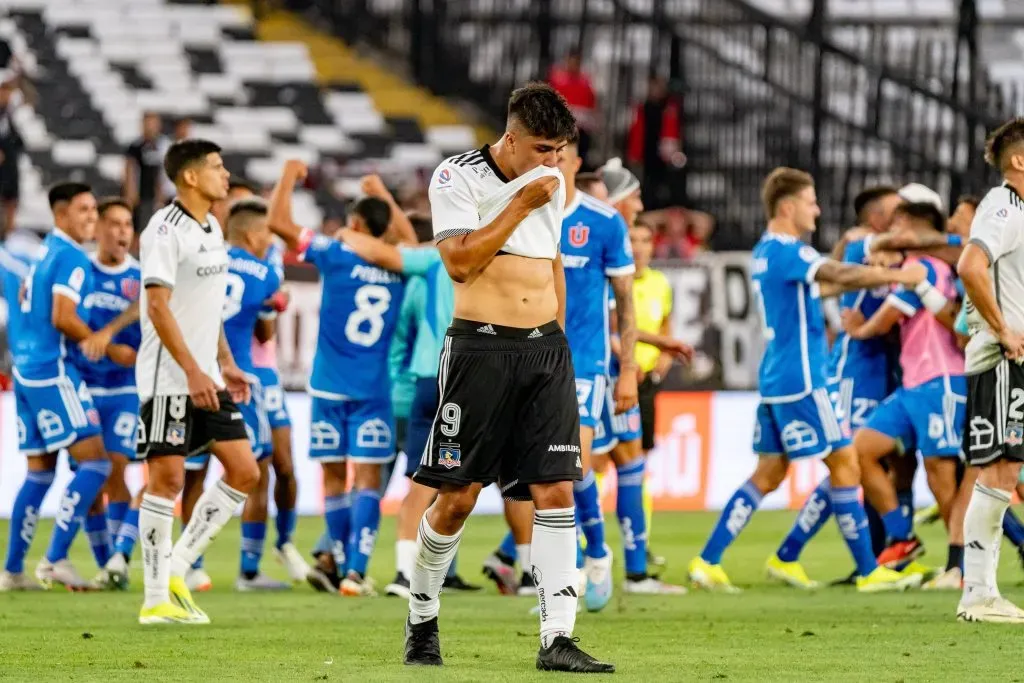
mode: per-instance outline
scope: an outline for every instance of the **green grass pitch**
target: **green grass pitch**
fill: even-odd
[[[215,582],[214,590],[197,598],[214,622],[208,626],[141,627],[135,622],[141,599],[141,569],[134,568],[130,593],[0,594],[0,681],[505,681],[550,680],[560,676],[535,671],[537,619],[529,614],[533,599],[500,597],[489,584],[484,595],[443,595],[441,617],[443,670],[407,669],[401,665],[405,603],[395,598],[351,599],[313,593],[305,584],[283,594],[237,594],[232,590],[238,555],[238,521],[233,522],[214,543],[205,563]],[[1024,631],[1015,626],[958,624],[954,619],[957,593],[862,596],[847,588],[827,588],[811,595],[766,583],[762,565],[792,523],[793,512],[760,512],[723,561],[735,582],[747,589],[742,595],[617,596],[602,614],[579,614],[576,631],[585,649],[618,665],[617,679],[635,681],[841,681],[899,682],[977,679],[1024,681],[1021,659]],[[715,517],[712,513],[657,514],[653,538],[656,551],[669,557],[668,580],[683,583],[688,560],[698,551]],[[480,581],[479,564],[504,533],[500,517],[477,517],[470,520],[461,548],[459,572],[472,581]],[[852,564],[833,524],[806,551],[804,561],[813,579],[830,580],[848,572]],[[371,571],[381,586],[392,577],[394,520],[385,518]],[[1001,575],[1005,595],[1019,602],[1024,599],[1021,570],[1014,549],[1004,545]],[[946,550],[940,524],[922,530],[929,550],[925,563],[944,564]],[[303,518],[297,536],[300,548],[309,549],[323,526],[319,519]],[[73,558],[84,575],[92,574],[93,562],[83,538],[78,539]],[[33,567],[48,539],[50,524],[40,528],[28,566]],[[268,573],[284,578],[281,570],[269,555],[263,562]],[[609,544],[618,547],[617,524],[609,517]],[[9,528],[2,525],[0,537],[5,544]]]

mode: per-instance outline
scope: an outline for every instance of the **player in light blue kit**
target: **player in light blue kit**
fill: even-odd
[[[122,198],[107,198],[99,202],[96,232],[97,251],[91,258],[93,289],[85,298],[88,325],[97,331],[68,351],[88,388],[99,415],[104,445],[110,458],[112,470],[104,491],[108,499],[107,506],[99,496],[85,520],[85,528],[94,557],[101,571],[93,583],[98,587],[125,589],[128,583],[127,564],[138,536],[139,495],[134,501],[125,481],[126,468],[130,463],[138,462],[136,452],[136,427],[139,405],[134,369],[135,354],[142,339],[137,303],[141,287],[140,265],[128,253],[134,235],[131,205]],[[120,362],[111,361],[110,352],[118,357]]]
[[[636,335],[632,294],[633,258],[625,220],[612,207],[576,190],[575,177],[582,162],[575,144],[569,144],[564,150],[559,166],[565,180],[567,206],[562,224],[561,252],[566,279],[566,333],[574,363],[580,422],[580,439],[584,478],[573,485],[578,523],[587,541],[583,569],[586,579],[585,605],[590,612],[604,609],[612,595],[612,553],[605,543],[604,525],[598,490],[591,464],[591,447],[595,429],[605,408],[610,351],[607,299],[610,285],[614,293],[622,347],[631,364],[615,383],[613,412],[619,413],[634,407],[637,399],[637,379],[632,361]]]
[[[891,284],[917,285],[926,276],[922,269],[892,270],[840,263],[824,257],[798,239],[813,230],[820,212],[811,175],[794,169],[776,168],[767,178],[761,191],[769,226],[753,251],[752,288],[762,313],[766,346],[759,373],[761,403],[757,411],[753,445],[760,458],[754,474],[727,503],[701,554],[690,562],[689,572],[692,583],[704,589],[737,592],[720,564],[722,554],[749,521],[764,495],[778,488],[788,473],[790,459],[822,458],[831,473],[830,495],[837,522],[857,566],[857,589],[863,592],[898,590],[920,583],[920,574],[905,576],[876,563],[866,529],[867,521],[860,499],[860,476],[857,455],[848,438],[843,436],[826,387],[827,351],[821,296]]]
[[[13,505],[5,569],[0,574],[0,592],[34,590],[41,590],[41,585],[23,571],[25,555],[34,536],[39,515],[39,507],[53,480],[53,471],[34,471],[30,469]],[[3,295],[7,310],[6,331],[8,346],[12,347],[19,336],[22,323],[22,316],[19,298],[19,292],[35,258],[17,254],[0,244],[0,271],[2,275]]]
[[[340,241],[299,228],[291,220],[291,197],[295,183],[306,175],[303,163],[289,160],[271,198],[269,227],[292,249],[321,272],[323,286],[318,343],[309,385],[312,402],[310,457],[321,462],[324,473],[325,515],[335,555],[347,569],[340,590],[345,595],[371,595],[376,592],[365,576],[379,526],[381,465],[394,458],[393,429],[388,360],[390,344],[397,322],[404,285],[404,277],[368,263]],[[355,204],[351,211],[347,229],[380,237],[388,228],[391,210],[386,201],[368,196]],[[346,487],[346,460],[355,462],[354,502],[348,506]]]
[[[81,244],[93,238],[97,216],[96,201],[89,186],[68,181],[54,186],[48,195],[56,226],[46,238],[39,260],[26,278],[21,306],[22,322],[13,348],[20,451],[29,458],[29,472],[50,477],[56,468],[57,453],[65,447],[78,464],[77,472],[63,493],[49,549],[36,568],[36,576],[47,588],[56,582],[77,590],[87,585],[67,559],[69,548],[86,514],[105,483],[111,468],[102,440],[98,413],[77,369],[66,359],[68,346],[86,338],[93,332],[83,320],[85,296],[92,290],[92,266]],[[38,510],[46,490],[31,504]]]

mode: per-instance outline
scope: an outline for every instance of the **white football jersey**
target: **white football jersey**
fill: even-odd
[[[559,178],[559,187],[548,204],[533,211],[518,227],[499,252],[532,258],[554,259],[559,251],[562,215],[565,203],[564,179],[557,168],[539,167],[513,180],[509,180],[494,162],[487,144],[481,148],[448,158],[437,167],[430,181],[429,194],[435,242],[472,232],[491,223],[517,192],[528,183],[547,174]]]
[[[179,202],[175,201],[155,213],[140,236],[140,260],[143,288],[140,297],[140,316],[142,339],[136,362],[136,380],[141,401],[157,396],[189,394],[184,372],[162,343],[147,313],[147,287],[160,286],[172,289],[168,305],[190,352],[199,366],[220,388],[224,387],[217,359],[222,313],[226,292],[226,277],[229,261],[221,228],[212,214],[206,215],[206,224],[200,224]]]

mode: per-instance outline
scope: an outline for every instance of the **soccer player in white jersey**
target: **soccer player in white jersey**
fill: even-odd
[[[142,341],[137,358],[136,373],[141,404],[138,448],[149,464],[149,477],[140,512],[140,535],[143,547],[145,601],[138,619],[141,624],[174,623],[210,623],[207,615],[195,605],[183,576],[258,483],[258,469],[236,401],[247,402],[252,398],[244,374],[235,364],[223,334],[221,315],[225,301],[228,257],[221,228],[210,212],[211,203],[226,196],[229,178],[217,145],[209,141],[188,139],[170,146],[163,166],[177,188],[177,199],[154,215],[140,238],[140,261],[144,288],[140,302]],[[183,485],[185,456],[208,448],[224,466],[225,476],[199,498],[195,513],[172,550],[174,502]]]
[[[573,634],[577,606],[576,529],[572,482],[582,478],[578,409],[572,360],[562,327],[565,313],[565,281],[559,253],[565,192],[557,165],[561,150],[577,136],[575,122],[565,100],[546,84],[530,84],[511,93],[506,129],[499,142],[449,158],[434,171],[429,190],[435,238],[445,267],[454,282],[454,318],[446,336],[439,375],[440,409],[414,481],[439,488],[438,497],[421,521],[406,631],[405,664],[442,665],[438,632],[439,594],[447,568],[456,553],[464,525],[483,486],[497,481],[505,497],[533,501],[535,508],[530,557],[539,603],[541,647],[536,660],[537,669],[582,672],[612,672],[615,666],[597,661],[577,647]]]
[[[1001,173],[1005,183],[989,191],[978,208],[958,268],[970,305],[968,323],[971,336],[967,349],[966,372],[968,376],[967,429],[963,449],[967,466],[980,469],[964,519],[964,591],[956,612],[958,620],[1024,623],[1024,611],[1001,596],[996,581],[1002,522],[1020,475],[1024,458],[1024,343],[1024,144],[1024,118],[1010,120],[991,134],[986,146],[986,161]]]

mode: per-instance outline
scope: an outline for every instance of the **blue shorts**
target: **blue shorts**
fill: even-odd
[[[130,462],[143,462],[143,458],[138,457],[136,446],[137,426],[140,403],[136,387],[114,388],[95,387],[90,389],[94,403],[99,415],[105,449],[109,453],[115,453],[125,456]]]
[[[884,375],[866,375],[858,378],[846,377],[829,383],[828,388],[830,398],[835,408],[843,435],[849,436],[858,429],[866,426],[868,420],[880,404],[889,394],[889,384],[888,377]]]
[[[285,398],[285,391],[280,382],[279,374],[275,368],[255,368],[254,373],[262,386],[264,407],[271,430],[275,430],[282,427],[290,427],[291,423]]]
[[[261,386],[257,380],[250,384],[251,392],[251,400],[247,403],[239,403],[237,406],[242,415],[248,439],[256,460],[260,461],[272,455],[271,429],[264,408],[264,397]],[[201,470],[207,467],[210,456],[208,452],[187,456],[185,466],[186,470],[194,471]]]
[[[65,375],[52,380],[34,381],[28,386],[21,382],[16,382],[15,389],[19,450],[24,455],[28,456],[55,453],[78,442],[101,434],[100,417],[89,391],[73,366],[65,363]]]
[[[313,397],[311,407],[310,458],[322,462],[341,462],[347,460],[355,462],[387,463],[394,458],[394,423],[390,397],[386,396],[378,399],[368,400],[338,400]]]
[[[916,387],[898,389],[881,404],[865,426],[907,444],[914,444],[923,457],[953,457],[959,455],[966,414],[967,379],[963,376],[941,376]]]
[[[575,382],[579,413],[580,426],[595,429],[603,414],[606,401],[605,396],[609,382],[606,376],[599,374],[585,377],[576,376]]]
[[[829,398],[827,388],[814,389],[811,395],[792,402],[768,404],[763,402],[758,406],[754,431],[753,450],[760,454],[784,454],[791,460],[806,458],[823,458],[840,448],[850,445],[851,437],[843,435],[834,407]]]
[[[600,455],[609,452],[620,443],[627,443],[642,438],[642,421],[639,406],[634,406],[624,413],[620,414],[615,414],[614,385],[615,379],[608,379],[605,394],[605,405],[599,422],[595,429],[594,439],[591,450],[593,454]]]
[[[431,433],[438,408],[438,387],[436,378],[418,378],[415,385],[415,392],[409,416],[405,450],[407,457],[406,477],[412,477],[418,468]]]

